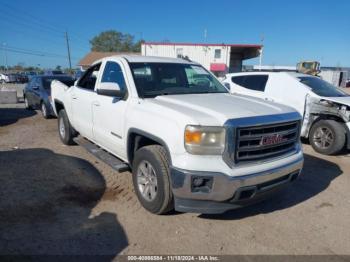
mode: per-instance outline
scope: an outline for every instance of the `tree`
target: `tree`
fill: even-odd
[[[94,37],[90,42],[92,51],[107,52],[141,52],[141,41],[135,42],[134,36],[129,34],[125,34],[114,30],[105,31],[100,33],[99,35]]]

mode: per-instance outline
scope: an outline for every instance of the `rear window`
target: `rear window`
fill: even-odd
[[[250,75],[246,76],[242,76],[232,77],[232,82],[245,88],[256,91],[261,91],[261,92],[265,91],[266,84],[268,80],[268,75]]]
[[[336,87],[325,81],[317,77],[299,77],[300,82],[307,86],[316,94],[320,96],[329,97],[342,97],[349,96],[349,95]]]
[[[68,86],[73,86],[74,84],[74,79],[69,77],[64,78],[60,77],[59,78],[51,77],[45,77],[47,78],[43,78],[42,81],[44,89],[50,89],[51,87],[51,83],[53,80],[57,80],[63,83]]]

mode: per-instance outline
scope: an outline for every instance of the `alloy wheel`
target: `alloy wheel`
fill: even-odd
[[[332,130],[327,127],[318,127],[315,132],[313,136],[313,139],[316,146],[322,149],[326,149],[330,147],[334,142],[334,135],[332,131]]]
[[[61,137],[64,138],[65,138],[65,134],[66,130],[65,131],[65,126],[63,118],[60,118],[59,123],[59,132]]]
[[[138,167],[137,174],[137,183],[139,191],[143,198],[148,201],[153,201],[156,197],[158,188],[157,183],[157,179],[155,171],[152,165],[147,161],[143,160],[139,165]]]

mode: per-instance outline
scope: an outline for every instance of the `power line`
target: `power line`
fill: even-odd
[[[21,48],[7,45],[7,46],[3,48],[6,50],[16,52],[21,52],[33,55],[42,56],[50,57],[54,57],[67,58],[67,56],[60,54],[52,53],[48,52],[44,52],[35,50]],[[78,59],[79,58],[73,57],[74,59]]]
[[[30,28],[34,30],[46,31],[44,32],[47,34],[51,33],[50,34],[55,36],[56,37],[60,36],[61,38],[63,35],[63,33],[53,31],[41,26],[36,24],[32,24],[32,22],[26,21],[25,22],[22,18],[20,19],[13,17],[15,16],[10,15],[0,12],[0,17],[3,17],[2,22],[6,22],[10,24],[15,24],[22,27],[27,29]]]
[[[30,36],[32,40],[33,38],[37,40],[45,41],[45,45],[46,43],[55,44],[53,45],[62,47],[62,43],[64,43],[63,39],[60,37],[59,39],[62,41],[56,41],[52,38],[47,38],[37,34],[37,30],[33,31],[34,33],[28,31],[24,31],[12,28],[10,28],[11,34],[14,34],[22,36],[24,35],[29,36]],[[57,37],[56,39],[58,39]]]
[[[45,42],[45,46],[47,47],[48,46],[47,43],[50,43],[52,48],[52,44],[57,47],[62,47],[64,43],[65,39],[60,38],[62,37],[56,38],[62,40],[60,41],[55,41],[54,39],[50,38],[43,37],[42,35],[37,35],[37,31],[37,30],[34,31],[36,34],[31,33],[33,32],[24,31],[16,29],[11,28],[11,33],[14,33],[18,35],[26,35],[31,37],[42,41]],[[81,47],[82,46],[77,43],[73,42],[70,41],[70,46],[73,46],[74,51],[75,50],[79,50],[85,53],[87,50]]]
[[[19,9],[14,7],[7,4],[5,4],[5,7],[12,9],[12,10],[5,10],[5,12],[0,12],[0,16],[4,16],[5,15],[8,20],[12,20],[13,21],[8,21],[5,19],[1,20],[11,25],[15,24],[23,27],[24,26],[25,26],[27,30],[28,28],[35,31],[41,30],[45,30],[46,32],[51,34],[51,36],[61,38],[61,37],[65,37],[65,35],[64,31],[55,26],[47,25],[51,23],[44,21],[46,20],[38,19],[38,18]],[[90,49],[89,43],[89,39],[84,39],[80,37],[75,33],[70,35],[70,37],[80,42],[85,46]],[[19,11],[20,12],[31,18],[29,19],[27,18],[22,16],[18,16]],[[12,13],[10,13],[14,11],[13,10],[16,12]],[[42,23],[45,22],[45,24]]]
[[[50,33],[50,35],[55,35],[55,37],[65,38],[67,46],[68,60],[69,66],[71,69],[71,58],[69,42],[67,33],[63,32],[62,30],[48,22],[38,18],[20,9],[4,3],[3,7],[6,7],[0,12],[0,16],[6,17],[3,21],[12,24],[10,25],[16,24],[14,25],[24,26],[26,29],[31,28],[37,31],[45,31],[46,34]],[[36,50],[26,50],[18,48],[8,48],[9,52],[14,52],[32,55],[51,57],[62,57],[62,55],[53,54],[35,51]],[[22,13],[18,16],[18,12]]]
[[[14,12],[10,15],[15,16],[17,16],[18,13],[21,13],[20,19],[24,19],[31,20],[35,23],[43,27],[45,27],[49,30],[54,31],[63,35],[64,31],[60,29],[58,29],[59,27],[55,25],[56,26],[51,26],[54,25],[50,22],[38,18],[27,12],[16,7],[12,6],[7,3],[1,3],[2,7],[4,7],[11,10],[10,11],[11,12]],[[10,10],[6,10],[2,9],[2,13],[4,11],[8,13],[10,12],[8,11]],[[22,16],[27,16],[27,18],[26,18]]]

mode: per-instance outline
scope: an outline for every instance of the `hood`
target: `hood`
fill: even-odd
[[[350,106],[350,96],[346,96],[344,97],[323,97],[321,98],[327,100],[337,103],[342,104],[348,106]]]
[[[159,96],[152,100],[152,103],[156,104],[186,115],[201,125],[222,125],[229,119],[233,119],[247,117],[279,114],[284,113],[295,112],[295,110],[289,107],[274,103],[264,101],[260,99],[247,96],[217,93],[219,94],[205,94],[177,95]]]

